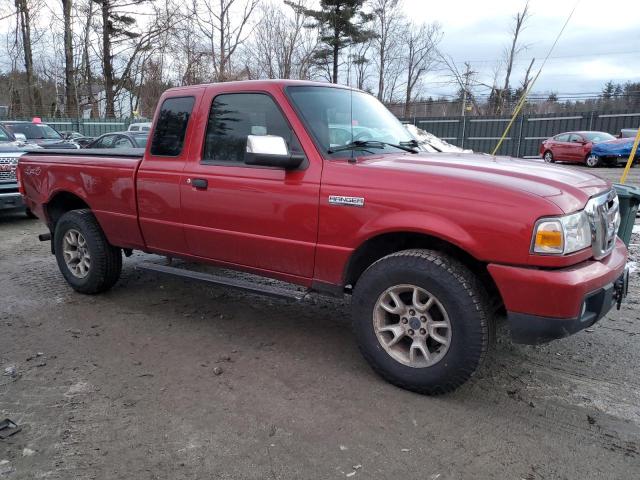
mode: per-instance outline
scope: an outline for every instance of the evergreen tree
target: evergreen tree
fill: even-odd
[[[613,97],[619,97],[623,95],[623,90],[622,85],[618,84],[616,84],[613,95],[615,96]]]
[[[614,94],[615,90],[615,85],[612,81],[608,81],[605,85],[602,91],[602,95],[603,99],[608,100],[612,98]]]
[[[319,49],[315,56],[316,61],[323,64],[333,63],[331,81],[338,84],[338,75],[339,57],[341,50],[351,45],[361,43],[373,38],[375,34],[367,28],[367,23],[373,19],[372,14],[367,14],[362,11],[365,0],[320,0],[320,10],[309,9],[291,0],[285,0],[286,4],[290,6],[296,11],[308,17],[312,23],[305,25],[309,28],[319,28],[319,41],[326,46]]]

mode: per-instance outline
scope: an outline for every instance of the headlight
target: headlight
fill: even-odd
[[[591,230],[587,215],[584,210],[570,215],[559,217],[540,219],[536,224],[533,235],[532,248],[533,253],[544,254],[567,254],[575,252],[591,246],[592,240]]]

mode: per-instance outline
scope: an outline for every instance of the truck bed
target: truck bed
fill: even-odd
[[[49,214],[46,210],[62,195],[72,195],[86,204],[98,219],[110,243],[123,247],[143,249],[144,245],[137,218],[138,213],[136,201],[136,173],[144,154],[144,148],[131,148],[129,149],[46,149],[30,151],[20,158],[20,164],[22,171],[21,181],[31,208],[41,218],[48,218]]]
[[[145,148],[139,148],[107,149],[103,149],[41,149],[29,151],[27,154],[29,157],[34,156],[76,156],[74,157],[83,156],[112,157],[138,158],[142,158],[144,154]]]

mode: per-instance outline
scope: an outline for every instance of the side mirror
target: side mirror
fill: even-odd
[[[285,140],[281,136],[263,135],[248,135],[245,158],[246,165],[267,166],[283,168],[288,170],[298,168],[304,159],[304,155],[293,155],[289,153]]]
[[[14,136],[17,141],[25,142],[26,144],[27,140],[26,136],[22,133],[14,133]]]

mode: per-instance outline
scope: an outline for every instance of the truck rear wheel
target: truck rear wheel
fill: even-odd
[[[122,265],[121,249],[110,245],[95,217],[89,209],[71,211],[64,214],[56,224],[54,238],[55,255],[60,270],[65,279],[73,289],[81,293],[90,294],[100,293],[109,289],[116,283],[120,276]]]
[[[477,279],[466,267],[453,258],[435,251],[416,249],[398,252],[382,258],[367,269],[356,284],[353,296],[353,323],[358,345],[363,355],[375,371],[392,384],[408,390],[431,395],[453,391],[468,380],[478,368],[489,348],[491,321],[487,296]]]

